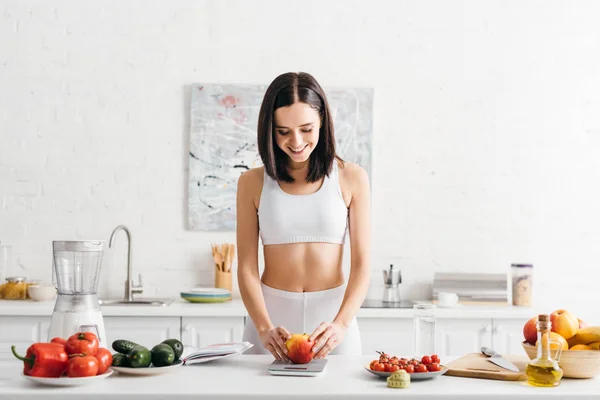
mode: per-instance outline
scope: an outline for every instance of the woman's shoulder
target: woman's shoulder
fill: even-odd
[[[350,181],[361,181],[368,180],[368,175],[365,169],[359,165],[355,163],[346,161],[342,162],[335,160],[338,164],[339,174],[342,179],[346,179]]]
[[[370,191],[369,186],[369,179],[368,174],[364,168],[352,162],[341,162],[337,161],[339,168],[339,181],[342,192],[351,198],[358,193],[365,193]]]
[[[252,168],[246,171],[241,174],[238,180],[238,187],[249,189],[254,189],[262,187],[264,180],[264,166],[260,166],[258,167]]]

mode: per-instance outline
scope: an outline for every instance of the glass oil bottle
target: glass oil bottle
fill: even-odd
[[[538,331],[537,335],[538,339],[537,344],[537,357],[530,361],[527,366],[525,372],[527,377],[528,383],[535,386],[548,387],[559,386],[563,373],[558,363],[563,348],[559,344],[555,360],[551,357],[550,350],[550,342],[557,342],[550,339],[551,322],[548,314],[540,314],[538,317],[537,328]]]

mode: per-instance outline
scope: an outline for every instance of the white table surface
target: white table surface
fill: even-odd
[[[364,370],[363,364],[370,362],[370,357],[358,357],[330,356],[324,373],[317,377],[293,377],[268,375],[267,368],[273,357],[260,355],[243,355],[206,363],[181,367],[171,374],[148,377],[137,377],[115,374],[100,382],[90,386],[62,388],[37,385],[19,375],[22,363],[16,363],[9,373],[6,369],[0,370],[8,380],[0,381],[0,399],[41,399],[47,400],[72,399],[125,399],[132,400],[177,399],[267,399],[347,398],[352,399],[398,398],[407,399],[483,399],[488,400],[507,399],[600,399],[600,378],[581,380],[563,379],[560,386],[551,388],[532,387],[525,382],[511,382],[444,376],[424,381],[412,381],[408,389],[387,389],[385,378],[378,377]],[[446,364],[452,359],[447,357],[441,361]]]

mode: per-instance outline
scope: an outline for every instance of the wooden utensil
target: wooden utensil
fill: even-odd
[[[488,360],[488,357],[480,353],[470,353],[447,364],[448,370],[445,375],[450,376],[467,377],[485,379],[512,381],[520,381],[526,379],[525,370],[526,366],[529,361],[528,356],[503,356],[514,364],[519,368],[519,372],[514,372],[503,368],[494,364]]]
[[[235,245],[233,244],[228,244],[228,251],[227,270],[225,271],[229,272],[231,271],[231,267],[233,263],[233,261],[235,254]]]
[[[222,270],[223,262],[223,258],[218,248],[213,248],[213,257],[216,267],[217,270]]]

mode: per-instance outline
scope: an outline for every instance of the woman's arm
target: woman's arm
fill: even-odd
[[[260,195],[262,169],[254,169],[242,174],[238,181],[236,200],[236,211],[237,215],[236,230],[238,253],[238,269],[237,274],[240,293],[244,304],[261,338],[263,346],[273,354],[276,359],[286,359],[287,350],[281,337],[290,335],[284,328],[274,328],[267,311],[260,281],[258,263],[258,238],[259,234],[257,210],[257,206]]]
[[[352,195],[349,210],[349,229],[351,252],[351,258],[350,273],[344,298],[340,309],[333,322],[348,327],[360,308],[365,298],[369,288],[370,282],[371,267],[370,263],[371,249],[370,193],[368,177],[366,171],[357,165],[348,163],[350,175],[348,182],[350,186]]]
[[[238,181],[236,207],[237,220],[236,225],[236,236],[238,251],[238,280],[240,292],[243,302],[255,326],[259,332],[273,327],[268,314],[262,293],[258,264],[258,222],[257,209],[255,205],[255,196],[257,180],[252,170],[241,175]]]
[[[344,169],[344,176],[340,181],[348,190],[350,194],[349,217],[349,228],[351,251],[351,260],[350,273],[344,297],[339,310],[332,323],[324,322],[311,334],[310,340],[317,340],[313,348],[319,349],[314,358],[323,358],[342,342],[346,330],[359,310],[366,296],[370,283],[371,266],[370,261],[371,239],[370,204],[370,192],[368,176],[365,170],[355,164],[347,163]]]

